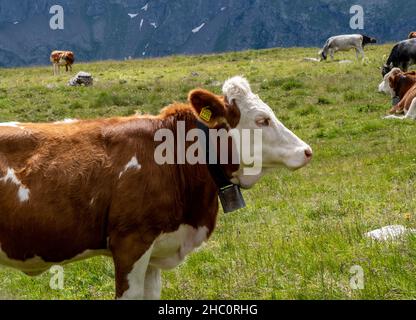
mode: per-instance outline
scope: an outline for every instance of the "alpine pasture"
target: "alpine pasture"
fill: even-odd
[[[391,45],[367,47],[365,62],[356,61],[354,52],[339,53],[334,62],[301,61],[306,57],[317,57],[318,48],[275,49],[190,57],[177,56],[160,59],[136,60],[122,62],[110,61],[74,65],[74,72],[54,77],[51,67],[0,69],[0,122],[16,121],[29,122],[59,121],[69,117],[83,119],[140,113],[156,113],[171,102],[185,100],[189,91],[197,87],[203,87],[219,94],[222,82],[233,75],[245,75],[256,93],[273,109],[280,120],[313,148],[314,158],[309,166],[295,172],[278,170],[266,177],[252,189],[243,192],[248,208],[227,215],[220,213],[216,231],[210,240],[175,270],[163,273],[162,299],[416,299],[416,236],[410,236],[395,242],[375,242],[364,238],[363,233],[388,225],[398,224],[416,228],[416,122],[409,120],[400,121],[381,119],[391,107],[390,97],[376,92],[382,79],[380,68],[391,49]],[[7,299],[113,299],[114,273],[111,259],[102,257],[65,266],[64,290],[52,290],[49,285],[52,274],[48,273],[32,278],[12,269],[0,268],[0,297]],[[67,80],[81,69],[94,75],[94,87],[68,87]],[[356,265],[364,270],[364,289],[352,290],[350,268]],[[349,58],[353,63],[338,63]]]

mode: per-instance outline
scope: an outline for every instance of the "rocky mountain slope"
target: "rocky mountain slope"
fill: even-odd
[[[21,0],[17,1],[0,0],[0,66],[17,66],[49,63],[49,52],[54,49],[66,49],[75,51],[79,61],[152,57],[176,54],[193,54],[275,47],[306,46],[320,46],[329,35],[344,33],[365,33],[378,38],[382,42],[399,40],[406,37],[410,30],[416,29],[413,23],[416,10],[416,1],[400,0],[244,0]],[[351,30],[349,26],[350,14],[350,7],[358,2],[365,8],[365,30]],[[64,8],[64,30],[51,30],[49,23],[52,16],[49,12],[50,8],[57,4]]]

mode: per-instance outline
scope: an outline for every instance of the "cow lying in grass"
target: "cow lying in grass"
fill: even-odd
[[[364,35],[356,34],[352,34],[350,35],[342,35],[330,37],[326,42],[322,49],[319,53],[321,59],[326,60],[329,53],[332,61],[334,58],[334,53],[341,51],[348,51],[352,49],[356,49],[356,56],[358,60],[360,53],[363,59],[365,57],[364,50],[365,45],[372,43],[376,43],[377,40]]]
[[[397,102],[402,100],[405,95],[410,88],[415,84],[416,80],[416,71],[407,72],[403,72],[398,68],[393,68],[389,73],[384,76],[383,81],[379,85],[379,89],[378,87],[379,92],[383,92],[387,94],[390,94],[392,98],[397,98]],[[400,75],[400,77],[396,77],[396,75]]]
[[[416,119],[416,71],[404,73],[402,72],[397,72],[390,74],[389,78],[389,86],[394,93],[399,97],[399,102],[394,106],[390,109],[389,113],[393,115],[386,117],[389,118],[398,118],[403,119],[405,118]],[[403,114],[404,112],[404,116],[397,116],[397,114]]]
[[[72,66],[75,60],[75,56],[73,52],[71,51],[53,51],[50,56],[50,60],[53,65],[54,76],[60,74],[60,68],[61,66],[65,66],[66,72],[71,71],[72,73]]]
[[[98,255],[112,256],[115,267],[116,297],[126,299],[159,299],[161,290],[160,270],[173,268],[182,262],[187,255],[209,238],[215,228],[218,210],[218,188],[213,175],[206,163],[179,162],[181,143],[188,147],[191,142],[182,142],[177,133],[191,134],[198,127],[233,131],[226,143],[238,144],[235,137],[244,130],[257,130],[261,134],[263,147],[256,156],[262,156],[262,163],[255,174],[246,172],[252,167],[239,158],[237,163],[228,163],[217,166],[226,176],[230,183],[249,189],[266,173],[274,168],[282,166],[295,170],[307,165],[312,157],[312,149],[279,122],[271,108],[253,93],[248,82],[239,76],[225,82],[222,97],[200,88],[189,93],[189,103],[179,103],[168,106],[157,116],[124,117],[84,121],[68,121],[50,124],[6,123],[0,126],[0,263],[19,269],[30,275],[40,274],[55,264],[61,264]],[[157,164],[155,153],[162,144],[156,135],[170,132],[175,139],[173,151],[166,149],[166,156],[176,160],[174,164]],[[218,158],[231,151],[227,148],[219,151]],[[254,149],[254,139],[250,139],[249,148]]]

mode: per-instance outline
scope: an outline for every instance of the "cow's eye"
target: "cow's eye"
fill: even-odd
[[[270,118],[263,118],[256,120],[256,122],[257,126],[262,127],[266,127],[270,126],[271,121]]]

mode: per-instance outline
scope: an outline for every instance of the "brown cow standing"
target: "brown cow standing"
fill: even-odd
[[[30,275],[42,273],[55,264],[61,264],[97,255],[111,255],[115,264],[116,297],[126,299],[156,299],[160,297],[161,285],[160,270],[172,268],[181,263],[187,254],[207,240],[214,230],[218,211],[218,188],[207,164],[186,162],[178,164],[179,152],[176,148],[172,154],[176,164],[158,164],[155,154],[161,143],[156,137],[158,133],[166,131],[176,137],[173,145],[179,146],[179,129],[181,124],[188,135],[200,123],[209,128],[241,131],[255,129],[262,133],[262,165],[257,173],[248,172],[252,167],[240,160],[239,164],[226,164],[220,166],[232,183],[247,188],[252,186],[271,168],[285,166],[293,170],[304,167],[312,158],[312,149],[278,121],[271,108],[252,92],[245,78],[235,77],[225,82],[223,89],[224,96],[217,96],[206,90],[198,89],[189,93],[189,103],[170,105],[157,116],[127,117],[85,121],[67,121],[50,124],[0,123],[0,263],[19,269]],[[250,139],[251,148],[255,143]],[[187,139],[186,146],[192,143]]]
[[[65,66],[67,72],[70,70],[72,73],[72,66],[75,60],[74,52],[70,51],[53,51],[50,56],[50,60],[53,65],[54,76],[60,74],[60,68],[61,66]]]

